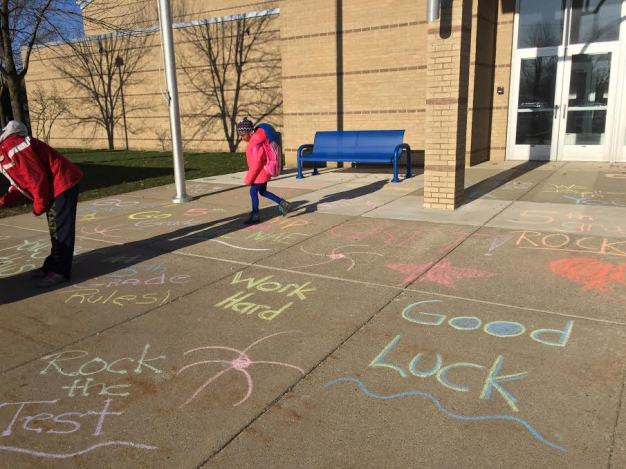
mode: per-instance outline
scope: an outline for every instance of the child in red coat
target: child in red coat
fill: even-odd
[[[14,205],[23,196],[33,201],[33,212],[37,217],[46,212],[52,247],[50,255],[46,258],[42,267],[32,272],[31,277],[40,279],[36,285],[43,288],[53,286],[69,280],[72,268],[75,236],[76,212],[79,191],[78,184],[83,176],[82,171],[63,156],[43,142],[29,136],[25,125],[16,121],[10,121],[0,136],[0,172],[12,183],[7,193],[0,197],[0,207]]]
[[[291,207],[290,203],[278,196],[267,190],[267,184],[271,178],[264,169],[266,158],[263,143],[267,138],[265,131],[261,128],[254,129],[253,123],[249,119],[245,118],[237,125],[237,131],[241,138],[247,142],[246,151],[246,158],[248,169],[244,180],[245,184],[250,186],[250,194],[252,205],[252,211],[250,217],[243,223],[248,224],[255,224],[260,222],[259,211],[259,194],[277,203],[280,213],[284,216],[288,213]]]

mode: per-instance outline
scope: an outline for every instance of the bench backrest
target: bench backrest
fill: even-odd
[[[352,158],[364,159],[371,158],[392,158],[395,147],[403,142],[404,130],[369,130],[367,131],[320,131],[316,132],[314,142],[314,154],[320,157],[327,156],[330,158],[345,158],[349,160]]]

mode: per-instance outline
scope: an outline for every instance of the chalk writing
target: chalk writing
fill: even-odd
[[[230,360],[204,360],[192,363],[185,366],[179,370],[178,375],[188,369],[200,365],[219,364],[226,367],[212,376],[201,385],[180,407],[183,407],[191,402],[208,386],[224,374],[232,370],[243,374],[246,379],[247,385],[247,391],[244,397],[232,406],[237,406],[243,404],[251,395],[253,391],[253,381],[251,376],[247,370],[250,366],[262,364],[280,366],[297,370],[303,375],[305,374],[303,369],[295,365],[282,362],[272,361],[262,361],[252,360],[248,353],[253,347],[266,340],[284,334],[297,333],[301,331],[286,331],[272,334],[261,338],[255,341],[243,350],[225,346],[208,346],[195,348],[185,352],[184,355],[206,350],[220,350],[234,353],[238,355]]]
[[[104,435],[104,422],[110,416],[121,416],[124,412],[115,412],[110,410],[112,399],[106,399],[100,410],[89,410],[81,412],[74,411],[57,413],[45,412],[32,414],[32,408],[45,406],[47,410],[58,406],[59,400],[40,401],[0,402],[0,408],[16,409],[9,416],[10,420],[4,427],[0,437],[8,437],[25,432],[29,436],[50,434],[57,435],[65,435],[77,432],[87,434],[84,429],[85,422],[93,421],[91,427],[94,431],[88,436],[96,437]],[[85,454],[99,448],[111,446],[124,446],[136,449],[151,450],[158,449],[154,446],[128,441],[110,440],[96,443],[82,450],[68,453],[53,453],[26,448],[7,445],[0,445],[0,451],[19,453],[37,457],[53,459],[66,459],[76,456]],[[46,422],[38,427],[37,422]]]
[[[255,241],[260,241],[264,242],[269,241],[282,244],[289,244],[297,241],[302,238],[306,238],[309,236],[308,234],[292,232],[277,232],[279,233],[257,231],[245,237],[247,239]]]
[[[337,238],[347,239],[355,241],[362,241],[367,239],[376,238],[369,244],[377,244],[376,241],[380,241],[383,245],[401,247],[410,247],[418,242],[423,231],[412,226],[408,225],[372,223],[371,221],[359,221],[342,224],[335,227],[330,230],[330,237]]]
[[[452,382],[447,375],[450,370],[460,368],[468,369],[487,370],[486,366],[467,362],[454,363],[443,366],[444,362],[442,356],[437,352],[435,359],[435,363],[431,368],[423,370],[417,370],[418,364],[422,361],[423,353],[416,354],[408,365],[408,371],[397,364],[385,361],[401,339],[401,335],[396,335],[369,364],[371,368],[382,367],[392,369],[400,374],[403,379],[411,375],[416,377],[423,378],[434,376],[441,385],[456,392],[468,392],[469,388],[463,384]],[[506,375],[499,375],[504,363],[504,357],[500,354],[489,369],[484,379],[484,383],[479,398],[483,400],[490,400],[493,390],[497,391],[504,400],[515,413],[519,411],[516,398],[507,390],[503,387],[502,383],[522,379],[528,372],[522,372]]]
[[[270,305],[254,303],[246,300],[252,299],[255,293],[247,293],[243,290],[213,305],[216,307],[249,315],[256,313],[259,318],[270,321],[277,317],[292,306],[294,302],[290,302],[279,308],[274,309]],[[242,278],[242,272],[237,272],[232,280],[231,284],[246,283],[246,290],[256,290],[262,292],[273,292],[285,294],[288,298],[294,297],[302,301],[306,300],[306,294],[310,292],[316,291],[316,288],[309,288],[310,282],[306,282],[302,284],[293,283],[284,285],[280,282],[272,281],[274,277],[271,275],[257,279],[253,277],[246,278]]]
[[[626,234],[626,224],[618,224],[606,221],[600,222],[596,220],[591,216],[587,214],[569,212],[565,213],[556,211],[544,210],[525,210],[519,213],[519,218],[513,219],[507,219],[507,221],[513,223],[550,226],[551,230],[562,232],[573,232],[589,233],[597,231],[608,234],[614,234],[619,235]]]
[[[103,293],[99,288],[90,288],[74,287],[77,289],[71,290],[63,290],[61,294],[69,294],[65,300],[65,303],[69,303],[76,302],[80,304],[86,303],[91,304],[99,304],[104,305],[109,304],[121,307],[129,305],[149,305],[156,304],[163,305],[170,301],[171,293],[169,289],[165,292],[152,292],[141,295],[129,294],[124,294],[116,290],[110,293]]]
[[[594,291],[598,293],[605,293],[613,291],[613,284],[617,284],[626,285],[626,263],[618,265],[591,258],[581,257],[576,258],[562,259],[550,262],[549,267],[552,272],[558,275],[581,285],[581,291]]]
[[[140,374],[147,372],[154,374],[163,374],[162,370],[153,363],[165,359],[165,355],[159,355],[149,358],[150,344],[146,344],[138,358],[125,357],[109,360],[97,356],[89,359],[85,360],[89,353],[83,350],[70,350],[47,355],[41,359],[48,364],[40,371],[40,375],[46,375],[52,373],[67,377],[75,378],[68,386],[62,386],[68,397],[88,397],[92,395],[125,397],[129,395],[130,384],[124,384],[110,385],[104,382],[97,382],[90,376],[99,375],[107,377],[113,375],[117,376],[121,375]]]
[[[401,314],[403,318],[411,323],[430,326],[441,326],[448,316],[444,314],[420,311],[421,305],[430,304],[441,304],[442,300],[426,300],[410,304],[404,308]],[[529,337],[536,342],[550,346],[565,347],[572,333],[574,321],[569,319],[562,329],[543,328],[535,330],[529,333]],[[491,321],[484,326],[483,331],[492,336],[502,338],[515,337],[526,333],[526,327],[518,322],[504,321]],[[477,330],[482,326],[483,322],[479,317],[473,316],[457,316],[448,320],[448,325],[456,330],[467,331]]]
[[[105,217],[98,216],[98,212],[92,211],[91,212],[79,213],[77,215],[77,221],[80,222],[84,222],[101,220],[101,219]]]
[[[48,255],[50,251],[50,242],[38,240],[36,241],[24,240],[18,244],[0,249],[0,278],[7,277],[31,270],[37,267],[41,260],[45,259]],[[83,251],[82,247],[76,246],[75,253],[77,254]]]
[[[107,199],[103,199],[92,202],[92,205],[98,207],[109,207],[124,208],[132,206],[140,205],[140,202],[135,200],[125,200],[117,198],[109,198]]]
[[[419,281],[425,281],[435,283],[449,287],[454,287],[456,282],[461,279],[467,279],[491,277],[497,274],[476,269],[460,268],[453,266],[448,259],[444,259],[435,264],[434,262],[423,264],[405,264],[399,263],[386,265],[391,270],[396,271],[407,275],[399,285],[407,284],[419,279]]]
[[[449,418],[466,421],[509,421],[517,423],[524,427],[535,439],[559,451],[566,452],[565,448],[548,440],[543,436],[532,426],[525,420],[515,416],[501,415],[464,415],[452,412],[445,408],[437,398],[431,394],[426,392],[415,390],[411,390],[385,395],[371,391],[367,387],[360,379],[352,376],[345,376],[330,381],[324,386],[327,388],[343,382],[355,382],[364,395],[370,398],[384,401],[407,397],[423,397],[433,402],[437,411],[441,412]]]
[[[361,244],[351,244],[342,246],[332,249],[329,254],[307,251],[303,246],[299,246],[301,251],[306,254],[324,258],[320,262],[293,267],[293,269],[298,269],[324,265],[339,261],[349,261],[346,265],[346,271],[349,271],[356,266],[356,260],[355,255],[367,255],[371,261],[372,256],[376,256],[383,257],[383,254],[370,251],[365,251],[351,250],[348,248],[367,248],[370,246]]]
[[[107,288],[122,286],[132,286],[155,285],[161,285],[170,284],[179,285],[189,283],[191,276],[187,275],[176,274],[171,276],[166,276],[166,274],[162,274],[145,280],[136,278],[118,279],[107,280],[106,283],[92,283],[88,286],[100,286]]]
[[[605,255],[626,256],[626,240],[619,241],[611,241],[610,239],[590,236],[576,236],[563,233],[544,233],[537,231],[516,231],[519,235],[516,242],[516,247],[522,248],[561,251],[568,251],[586,253],[591,253]]]
[[[612,199],[611,200],[599,199],[591,197],[562,196],[565,199],[574,201],[575,204],[582,205],[607,206],[626,207],[626,202],[618,200]]]
[[[613,179],[626,179],[626,172],[622,172],[620,173],[611,173],[605,174],[605,177]]]

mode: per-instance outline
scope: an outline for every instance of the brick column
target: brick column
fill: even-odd
[[[428,34],[425,151],[424,207],[454,210],[463,202],[469,79],[472,17],[472,0],[443,0],[440,20],[429,25]]]

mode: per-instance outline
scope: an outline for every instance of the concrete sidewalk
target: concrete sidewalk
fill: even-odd
[[[377,468],[626,467],[626,413],[623,409],[626,355],[626,164],[526,163],[487,163],[466,170],[467,203],[454,213],[422,209],[423,176],[392,184],[385,170],[330,170],[298,181],[289,173],[270,183],[270,190],[293,201],[296,208],[287,218],[278,217],[276,207],[264,202],[261,225],[243,227],[250,201],[240,173],[191,181],[187,189],[198,199],[185,205],[171,205],[172,186],[80,203],[74,279],[57,290],[35,290],[27,272],[39,266],[50,250],[45,220],[26,215],[0,220],[0,467],[166,467]]]

